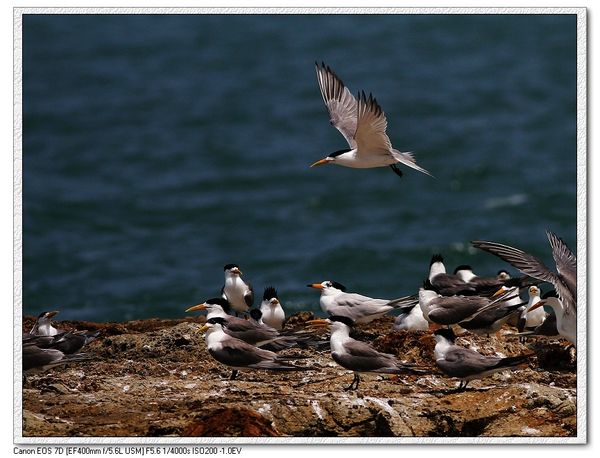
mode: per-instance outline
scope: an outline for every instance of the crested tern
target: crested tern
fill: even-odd
[[[418,303],[401,308],[400,313],[395,320],[392,329],[396,331],[404,330],[411,331],[423,331],[429,329],[429,322],[424,318],[422,310]]]
[[[296,371],[309,370],[312,368],[293,365],[288,360],[299,358],[289,357],[283,357],[274,352],[257,347],[242,340],[236,338],[225,332],[229,324],[227,320],[221,317],[214,317],[207,320],[204,326],[200,328],[200,332],[205,332],[205,340],[208,352],[217,361],[233,369],[230,379],[235,379],[239,370],[254,369],[259,369],[279,371]]]
[[[283,328],[283,324],[285,320],[285,313],[280,302],[277,294],[277,290],[273,287],[268,287],[264,289],[263,300],[260,306],[260,310],[262,314],[262,321],[267,325],[277,330],[281,330]]]
[[[433,288],[441,295],[446,296],[459,295],[472,295],[476,294],[476,290],[475,285],[464,281],[461,276],[454,274],[447,274],[446,268],[443,261],[443,256],[440,254],[434,254],[430,261],[430,267],[428,279]]]
[[[499,357],[485,356],[471,349],[458,346],[455,343],[455,333],[450,329],[439,329],[434,332],[436,343],[434,350],[434,356],[437,364],[441,371],[448,376],[458,378],[460,383],[457,389],[462,390],[466,389],[468,383],[472,380],[486,377],[496,372],[508,369],[513,369],[527,361],[533,355],[529,354],[503,358]]]
[[[32,335],[36,335],[53,336],[62,332],[63,331],[53,326],[51,321],[53,317],[57,315],[60,311],[48,311],[46,312],[41,312],[38,316],[32,328],[28,333]]]
[[[229,301],[236,315],[247,312],[250,307],[252,307],[254,300],[254,292],[251,284],[244,282],[241,277],[242,273],[238,265],[234,264],[228,264],[224,266],[225,283],[222,288],[221,293],[223,298]]]
[[[402,362],[395,355],[379,352],[366,342],[359,341],[350,337],[350,331],[354,324],[353,320],[345,316],[331,316],[327,319],[319,319],[308,321],[309,325],[317,327],[326,326],[331,327],[330,346],[332,359],[338,364],[346,369],[353,371],[354,375],[353,382],[344,390],[358,389],[361,372],[369,372],[393,374],[421,374],[425,372],[417,368],[412,364]]]
[[[508,262],[525,274],[542,281],[552,283],[557,293],[557,298],[550,297],[537,303],[530,310],[534,310],[542,305],[546,304],[552,307],[556,313],[558,330],[560,334],[576,346],[576,335],[577,315],[576,311],[577,299],[576,276],[576,257],[560,237],[556,236],[552,231],[546,231],[556,267],[556,272],[552,271],[536,257],[521,250],[510,246],[494,242],[484,241],[472,241],[473,246],[489,252]]]
[[[389,312],[396,309],[417,303],[416,296],[408,296],[392,300],[372,298],[355,293],[348,293],[345,286],[337,282],[328,280],[320,283],[309,284],[306,286],[321,290],[320,303],[322,310],[330,315],[345,316],[351,319],[357,324],[365,324],[383,316]]]
[[[331,123],[344,136],[350,148],[343,149],[332,153],[311,165],[313,167],[331,163],[352,168],[368,168],[390,166],[397,175],[403,176],[399,164],[405,165],[428,175],[432,176],[428,171],[418,165],[412,153],[408,152],[401,152],[393,148],[389,138],[386,133],[387,121],[384,113],[377,101],[371,94],[367,97],[363,90],[358,96],[358,101],[344,85],[342,81],[329,67],[323,63],[319,67],[316,63],[317,78],[321,94],[329,113]]]

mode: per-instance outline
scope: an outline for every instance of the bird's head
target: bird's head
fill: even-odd
[[[350,152],[352,150],[347,148],[348,149],[345,149],[339,150],[329,154],[324,158],[317,161],[310,166],[310,167],[314,167],[324,165],[335,162],[338,158],[342,154]]]
[[[224,271],[226,276],[230,275],[233,276],[242,276],[242,272],[237,264],[228,264],[224,266]]]
[[[265,288],[263,296],[263,303],[265,303],[274,307],[280,304],[277,293],[277,290],[273,287],[269,287]]]
[[[225,318],[219,317],[210,318],[201,328],[199,328],[198,332],[203,333],[209,334],[213,332],[221,330],[227,326],[227,322]]]
[[[209,313],[214,312],[221,312],[224,314],[228,313],[230,306],[229,302],[223,298],[211,298],[200,304],[192,306],[185,310],[185,312],[200,311],[205,310]]]
[[[500,270],[497,274],[497,279],[503,281],[509,280],[511,277],[508,271],[504,270]]]
[[[337,315],[333,315],[326,319],[320,319],[310,320],[306,323],[313,327],[330,327],[332,331],[339,329],[348,329],[353,327],[355,323],[351,318],[344,316]]]
[[[541,291],[540,290],[537,286],[534,285],[529,288],[529,295],[533,297],[534,296],[540,296]]]
[[[60,312],[58,311],[47,311],[39,314],[37,319],[40,321],[50,320]]]
[[[328,280],[320,283],[309,284],[306,286],[318,289],[320,289],[323,294],[332,294],[330,293],[338,294],[346,291],[346,287],[338,282]]]

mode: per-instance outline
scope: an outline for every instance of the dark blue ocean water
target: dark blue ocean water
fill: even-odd
[[[551,229],[576,248],[576,16],[491,15],[280,15],[25,15],[23,22],[23,314],[58,308],[62,319],[119,320],[152,317],[182,317],[186,307],[218,294],[223,282],[223,264],[238,263],[261,297],[264,286],[275,285],[287,310],[318,309],[318,293],[305,285],[332,278],[366,295],[391,298],[416,292],[427,272],[432,253],[442,252],[450,270],[458,264],[471,264],[481,275],[492,275],[507,265],[493,256],[469,248],[470,239],[489,239],[521,247],[553,265],[544,230]],[[332,166],[309,169],[311,163],[347,145],[341,135],[331,127],[315,79],[314,60],[327,62],[353,91],[373,92],[387,115],[389,137],[397,149],[414,152],[420,164],[437,176],[433,179],[407,168],[401,179],[388,168],[358,170]]]

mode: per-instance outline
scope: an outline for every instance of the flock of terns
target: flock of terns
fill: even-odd
[[[286,315],[274,287],[265,288],[260,307],[253,308],[254,292],[250,284],[244,281],[239,266],[230,264],[224,266],[224,283],[219,296],[189,308],[185,312],[207,311],[206,323],[202,327],[208,352],[218,362],[233,369],[230,379],[235,379],[239,370],[306,371],[315,368],[300,363],[304,356],[287,355],[284,350],[295,347],[328,350],[336,363],[354,374],[353,382],[345,389],[359,389],[360,373],[411,374],[418,375],[430,373],[424,368],[401,360],[395,355],[380,352],[368,343],[352,337],[354,329],[392,312],[397,314],[393,329],[399,331],[432,331],[436,341],[434,357],[438,367],[445,375],[459,379],[458,389],[465,389],[470,380],[484,377],[499,371],[517,367],[527,361],[531,353],[508,357],[485,356],[472,349],[455,344],[456,331],[488,335],[495,333],[506,323],[513,323],[521,340],[529,336],[562,337],[576,347],[576,257],[559,237],[548,230],[547,234],[557,271],[550,269],[534,256],[514,247],[494,242],[480,241],[472,242],[475,247],[496,255],[523,273],[523,277],[513,278],[503,269],[496,277],[484,278],[476,276],[469,265],[458,266],[452,274],[447,273],[441,254],[431,257],[429,274],[417,294],[396,299],[379,299],[349,292],[344,285],[330,280],[307,285],[320,291],[320,305],[327,318],[308,321],[305,330],[285,329]],[[361,92],[356,99],[328,66],[316,64],[319,87],[333,126],[342,133],[350,147],[330,154],[310,166],[333,164],[354,168],[391,167],[396,174],[402,175],[399,165],[405,165],[431,176],[429,172],[417,164],[413,155],[393,148],[386,133],[387,123],[384,113],[374,97]],[[34,328],[23,336],[23,373],[48,369],[60,364],[83,361],[90,357],[81,349],[98,335],[86,331],[62,332],[52,326],[51,320],[57,312],[44,312],[39,316]],[[331,333],[328,342],[312,331],[327,326]],[[541,296],[540,283],[550,283],[554,289]],[[529,300],[521,300],[520,290],[528,290]]]

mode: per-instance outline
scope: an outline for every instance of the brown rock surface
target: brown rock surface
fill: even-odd
[[[88,346],[87,353],[96,355],[94,360],[53,369],[42,374],[29,375],[23,389],[23,433],[24,437],[47,436],[287,436],[360,436],[364,437],[407,436],[445,437],[466,436],[576,436],[576,375],[573,355],[560,341],[530,340],[525,345],[509,335],[514,330],[506,328],[490,338],[465,333],[456,341],[460,345],[471,346],[484,354],[514,355],[529,351],[536,352],[528,367],[499,373],[485,379],[473,381],[465,392],[456,392],[457,380],[447,378],[437,371],[433,357],[434,340],[430,332],[391,332],[393,317],[385,317],[358,331],[357,335],[382,351],[397,354],[402,360],[414,362],[431,370],[431,374],[423,376],[396,376],[363,373],[359,391],[343,391],[352,381],[352,373],[334,364],[328,352],[292,349],[288,353],[310,355],[308,359],[298,360],[295,364],[309,366],[316,370],[283,373],[260,371],[242,372],[235,381],[228,380],[231,371],[209,357],[202,337],[197,330],[204,317],[177,320],[143,320],[121,323],[60,322],[64,329],[100,329],[103,335]],[[301,327],[310,314],[293,319],[294,327]],[[33,317],[26,317],[23,329],[31,329]]]

